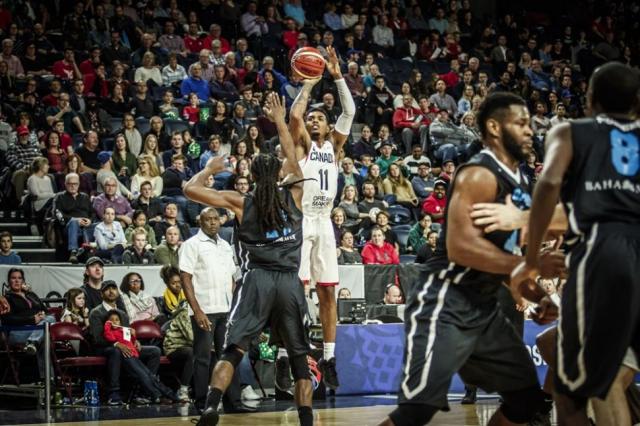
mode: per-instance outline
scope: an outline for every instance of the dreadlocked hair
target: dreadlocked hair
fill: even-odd
[[[258,154],[251,163],[251,171],[255,178],[256,186],[254,192],[254,199],[261,217],[260,225],[262,232],[267,232],[273,230],[281,231],[285,226],[285,217],[291,216],[291,210],[284,200],[283,194],[277,182],[281,165],[279,159],[273,155],[269,154]]]

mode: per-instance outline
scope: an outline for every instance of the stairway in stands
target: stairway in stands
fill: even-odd
[[[13,236],[13,250],[19,254],[23,263],[48,263],[55,262],[55,249],[45,247],[42,242],[42,236],[32,236],[28,223],[19,217],[18,211],[3,211],[0,217],[0,232],[9,231]]]

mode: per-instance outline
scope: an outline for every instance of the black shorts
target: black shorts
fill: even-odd
[[[252,269],[244,274],[240,286],[236,289],[232,308],[229,316],[225,346],[234,345],[246,351],[250,348],[252,340],[260,334],[268,325],[271,329],[271,338],[273,343],[282,345],[287,349],[289,356],[306,355],[310,349],[308,335],[305,325],[307,315],[307,304],[303,287],[298,277],[298,271],[286,272],[279,272],[260,269]]]
[[[522,340],[501,310],[494,293],[489,297],[477,298],[472,288],[455,284],[448,278],[442,279],[437,276],[439,271],[421,277],[424,283],[409,295],[405,312],[405,326],[407,337],[405,353],[405,362],[399,395],[399,403],[425,404],[448,411],[447,393],[453,376],[457,371],[466,384],[475,385],[489,392],[507,393],[539,386],[534,364]]]
[[[632,348],[636,354],[640,354],[640,227],[623,224],[594,224],[591,232],[583,236],[580,242],[571,249],[569,257],[569,276],[562,293],[561,312],[558,328],[558,367],[556,371],[556,385],[559,392],[579,398],[599,397],[604,399],[622,364],[628,348]]]

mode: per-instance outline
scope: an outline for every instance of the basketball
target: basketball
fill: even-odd
[[[323,73],[325,68],[325,60],[317,49],[312,47],[304,47],[297,50],[292,57],[291,62],[291,67],[297,74],[306,79],[312,79],[320,77]]]

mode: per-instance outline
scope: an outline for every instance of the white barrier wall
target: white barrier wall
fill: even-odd
[[[24,270],[26,282],[32,287],[33,291],[41,297],[45,297],[50,291],[56,291],[62,295],[70,288],[79,287],[83,284],[84,267],[67,265],[58,266],[50,265],[21,265],[17,266]],[[145,291],[153,296],[162,296],[165,286],[159,275],[161,266],[157,265],[148,266],[134,265],[129,266],[119,265],[106,265],[105,270],[105,280],[114,280],[119,286],[123,277],[130,272],[136,272],[141,275],[145,284]],[[364,268],[361,264],[340,266],[340,287],[345,287],[350,290],[353,298],[364,298]],[[0,282],[7,283],[7,272],[14,266],[6,265],[0,265]]]

